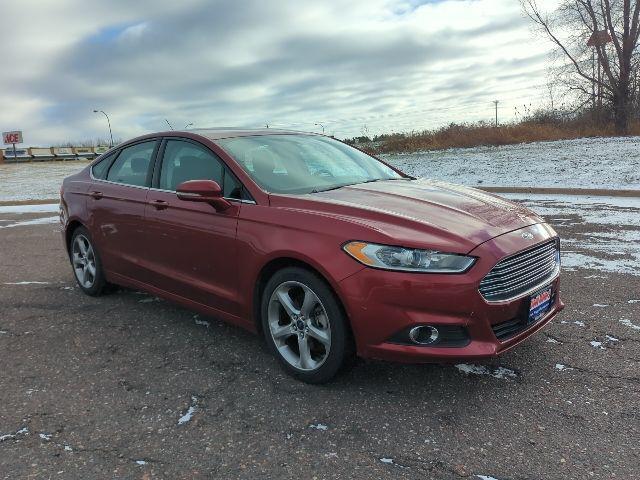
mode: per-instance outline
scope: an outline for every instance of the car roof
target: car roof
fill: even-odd
[[[318,135],[314,133],[272,128],[251,129],[227,127],[223,127],[219,128],[206,128],[185,130],[184,133],[191,133],[199,135],[214,141],[225,138],[252,136],[277,135],[291,135],[295,134],[312,135]]]

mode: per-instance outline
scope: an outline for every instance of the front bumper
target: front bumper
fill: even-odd
[[[501,341],[496,336],[492,327],[521,318],[524,312],[528,313],[529,295],[501,302],[487,302],[478,291],[479,283],[498,261],[519,251],[531,248],[535,243],[522,238],[521,231],[517,230],[497,237],[476,247],[470,254],[478,257],[476,264],[465,274],[453,275],[408,273],[377,270],[366,268],[340,282],[340,293],[350,318],[356,340],[358,355],[362,357],[414,363],[445,363],[492,358],[512,348],[550,322],[565,307],[560,298],[559,275],[545,283],[552,285],[553,293],[552,305],[543,318]],[[399,332],[418,325],[447,326],[465,327],[470,341],[464,346],[425,346],[400,343],[394,340]],[[542,243],[557,235],[550,227],[543,224],[537,226],[536,243]]]

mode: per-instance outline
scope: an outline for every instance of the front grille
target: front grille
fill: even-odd
[[[556,276],[560,268],[559,255],[559,240],[552,240],[501,260],[484,278],[480,283],[479,291],[487,301],[502,301],[515,298],[543,284]]]

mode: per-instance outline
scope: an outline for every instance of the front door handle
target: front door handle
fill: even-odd
[[[169,205],[168,202],[161,200],[155,200],[151,202],[150,203],[158,210],[162,210],[168,208]]]
[[[102,198],[103,198],[103,193],[98,191],[92,191],[90,194],[90,196],[94,199],[98,200]]]

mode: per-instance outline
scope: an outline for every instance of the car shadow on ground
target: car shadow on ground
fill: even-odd
[[[122,304],[130,312],[145,311],[141,318],[149,324],[138,327],[149,329],[158,318],[172,330],[171,341],[168,345],[164,340],[148,347],[153,351],[177,358],[185,359],[185,350],[195,348],[199,352],[195,364],[189,366],[182,363],[182,368],[218,371],[236,367],[246,373],[259,372],[265,383],[276,385],[276,389],[294,393],[314,392],[320,390],[337,392],[344,391],[385,391],[389,394],[411,397],[428,398],[439,392],[450,398],[459,395],[466,396],[472,391],[488,393],[521,382],[521,372],[516,368],[508,366],[511,353],[497,359],[475,364],[465,363],[460,369],[453,364],[406,364],[356,358],[351,367],[340,374],[330,383],[323,385],[307,385],[288,376],[281,368],[277,360],[268,350],[266,343],[262,337],[208,316],[203,316],[182,307],[135,290],[119,289],[108,296]],[[532,355],[540,355],[533,343],[528,349]]]

